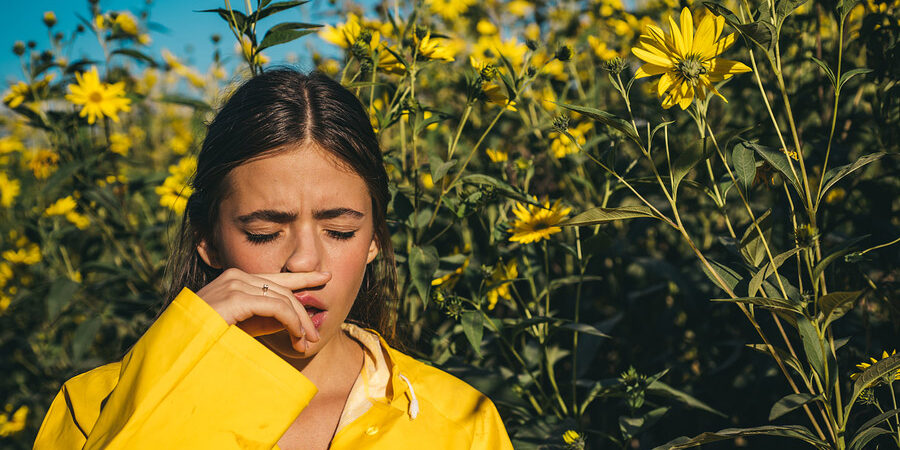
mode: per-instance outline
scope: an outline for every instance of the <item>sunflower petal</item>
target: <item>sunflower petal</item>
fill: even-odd
[[[658,96],[662,98],[665,94],[674,83],[675,81],[673,78],[671,73],[664,73],[659,80],[657,88]]]
[[[648,63],[642,66],[637,70],[635,74],[635,78],[643,78],[663,74],[669,72],[670,68]]]
[[[671,16],[667,18],[668,20],[670,28],[670,32],[674,45],[674,49],[677,57],[682,59],[685,55],[687,50],[684,43],[683,36],[680,30],[678,25]]]
[[[680,16],[680,23],[684,49],[684,54],[691,52],[694,39],[694,27],[691,12],[687,7],[682,9]]]
[[[752,70],[747,66],[741,62],[718,58],[709,61],[709,66],[708,75],[711,81],[719,81],[730,78],[732,75],[740,73],[750,72]]]
[[[632,52],[635,56],[644,61],[648,63],[660,66],[667,67],[672,67],[673,63],[671,59],[662,56],[658,54],[644,49],[639,47],[632,48]]]

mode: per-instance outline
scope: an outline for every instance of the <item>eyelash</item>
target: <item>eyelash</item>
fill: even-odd
[[[280,232],[269,234],[255,234],[246,232],[247,240],[252,244],[262,244],[270,242],[277,238]],[[326,230],[326,232],[331,238],[342,241],[350,239],[355,236],[356,231],[343,232],[332,230]]]

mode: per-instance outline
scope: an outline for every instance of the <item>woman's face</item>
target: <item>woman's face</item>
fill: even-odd
[[[211,266],[225,268],[238,268],[246,272],[259,274],[287,272],[331,272],[331,278],[324,286],[303,291],[301,297],[311,295],[315,299],[305,299],[321,307],[322,311],[311,310],[311,315],[320,335],[320,341],[311,343],[307,353],[299,353],[291,347],[291,340],[286,330],[259,338],[265,344],[285,357],[300,358],[309,357],[320,351],[337,335],[353,304],[364,276],[366,265],[374,259],[378,251],[374,236],[371,198],[363,179],[351,170],[340,165],[335,157],[317,146],[305,145],[242,164],[228,174],[228,195],[221,201],[216,241],[212,253]]]

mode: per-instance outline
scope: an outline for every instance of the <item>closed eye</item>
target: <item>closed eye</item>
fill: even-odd
[[[337,240],[347,240],[355,236],[356,231],[347,231],[347,232],[332,230],[326,230],[326,233],[331,237]]]
[[[248,243],[249,242],[252,244],[261,244],[273,241],[281,233],[277,232],[269,234],[257,234],[245,232]]]

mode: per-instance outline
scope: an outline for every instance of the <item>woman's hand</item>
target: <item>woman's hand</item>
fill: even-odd
[[[319,341],[319,335],[304,307],[296,299],[293,294],[294,290],[320,286],[332,278],[329,272],[316,272],[265,274],[250,274],[235,268],[229,268],[208,284],[198,291],[197,295],[205,301],[230,325],[234,324],[252,336],[266,335],[285,329],[291,334],[294,349],[304,353],[308,346],[307,341]],[[268,289],[264,292],[263,285],[268,285]]]

